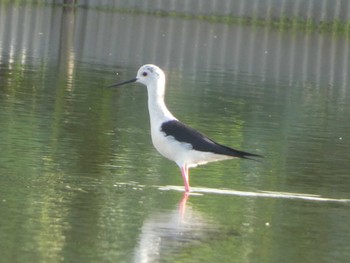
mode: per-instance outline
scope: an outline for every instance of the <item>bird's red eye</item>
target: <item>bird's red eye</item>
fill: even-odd
[[[142,74],[145,78],[148,74],[147,72],[143,72]]]

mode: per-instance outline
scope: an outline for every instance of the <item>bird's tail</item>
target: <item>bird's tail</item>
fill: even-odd
[[[256,158],[263,158],[263,156],[258,154],[248,153],[250,152],[238,151],[236,149],[237,154],[238,153],[237,157],[244,159],[254,160],[255,161],[260,161]]]
[[[263,158],[263,156],[258,154],[255,154],[243,151],[238,150],[222,145],[220,145],[226,149],[226,154],[230,156],[239,158],[252,160],[256,161],[260,161],[256,158]]]

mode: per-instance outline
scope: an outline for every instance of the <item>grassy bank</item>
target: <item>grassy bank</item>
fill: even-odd
[[[349,36],[350,34],[350,20],[346,21],[335,20],[331,21],[316,21],[311,18],[307,19],[296,16],[290,16],[286,14],[278,15],[262,18],[257,15],[247,16],[221,15],[209,14],[198,14],[184,13],[173,11],[152,10],[132,9],[126,9],[114,7],[102,6],[84,6],[77,4],[71,4],[49,3],[46,1],[36,0],[38,1],[22,0],[4,0],[0,5],[31,5],[44,6],[51,5],[49,6],[72,8],[76,9],[83,8],[96,10],[106,12],[113,12],[127,14],[156,16],[163,17],[169,17],[182,19],[186,19],[206,21],[212,23],[235,24],[262,27],[267,27],[284,31],[304,31],[311,32],[316,31],[322,33],[331,33]]]

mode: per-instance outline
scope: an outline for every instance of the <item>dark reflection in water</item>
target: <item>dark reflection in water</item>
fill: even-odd
[[[272,192],[298,193],[304,196],[313,195],[336,200],[349,199],[350,171],[349,153],[350,107],[348,63],[349,59],[349,41],[346,37],[314,32],[290,32],[245,26],[208,23],[204,21],[114,13],[85,9],[72,10],[45,6],[12,5],[0,3],[0,156],[0,250],[3,261],[48,262],[68,261],[83,262],[130,262],[148,257],[163,260],[202,260],[226,262],[233,258],[240,262],[252,262],[259,258],[263,262],[346,262],[350,256],[348,246],[350,239],[348,202],[322,202],[316,197],[312,200],[263,197]],[[182,193],[161,190],[163,186],[174,185],[182,188],[182,181],[176,166],[158,155],[151,145],[146,90],[136,85],[112,91],[105,88],[109,84],[135,75],[137,68],[143,63],[155,63],[165,69],[168,78],[166,100],[170,110],[180,119],[221,143],[264,154],[264,162],[230,161],[212,164],[191,170],[192,187],[210,190],[180,201]],[[246,196],[226,194],[234,192],[260,194]]]

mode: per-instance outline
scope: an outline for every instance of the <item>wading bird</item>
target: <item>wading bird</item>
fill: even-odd
[[[186,192],[190,192],[189,175],[189,168],[195,167],[210,162],[234,158],[251,159],[251,157],[262,157],[259,155],[237,150],[220,144],[215,142],[196,130],[187,126],[174,117],[167,108],[164,101],[165,89],[165,73],[158,67],[151,64],[144,65],[138,70],[136,78],[109,86],[115,87],[134,82],[138,82],[147,86],[148,96],[148,106],[150,118],[151,130],[151,135],[153,144],[160,154],[176,163],[181,170],[182,175]]]

